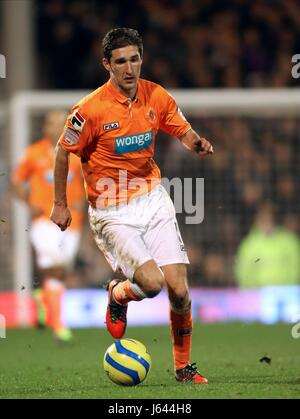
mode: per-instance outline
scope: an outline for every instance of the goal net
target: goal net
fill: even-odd
[[[185,223],[185,213],[178,213],[180,228],[190,257],[189,278],[191,286],[218,287],[232,287],[238,284],[235,269],[235,262],[239,245],[253,224],[259,207],[265,203],[272,204],[277,215],[276,224],[299,235],[300,120],[300,89],[269,89],[253,90],[231,89],[225,90],[175,90],[171,92],[188,120],[199,134],[209,139],[214,145],[215,155],[201,160],[184,149],[179,142],[161,133],[157,136],[155,159],[161,169],[162,177],[169,178],[204,178],[204,221],[197,225]],[[20,295],[19,316],[26,325],[26,301],[32,287],[34,271],[28,231],[29,225],[28,213],[24,205],[8,197],[1,205],[1,219],[11,219],[12,230],[7,232],[11,246],[5,244],[6,237],[2,235],[0,248],[1,276],[5,275],[6,280],[0,285],[0,289],[12,289]],[[82,91],[66,92],[37,91],[17,94],[12,100],[10,106],[10,162],[5,161],[9,169],[14,168],[27,145],[41,137],[41,122],[45,112],[51,109],[69,109],[87,93]],[[84,232],[77,267],[71,279],[73,286],[96,286],[109,275],[108,267],[98,251],[87,228]],[[1,151],[1,160],[8,159],[8,154]],[[5,223],[1,222],[2,233]],[[257,258],[256,263],[264,263]]]

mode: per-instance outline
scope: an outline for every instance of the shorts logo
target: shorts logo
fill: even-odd
[[[113,130],[119,128],[119,122],[111,122],[113,123],[108,123],[103,125],[103,127],[104,131]]]
[[[82,130],[86,121],[86,119],[81,115],[79,111],[75,111],[71,118],[71,123],[75,129],[76,130],[80,132],[82,132]]]
[[[115,153],[120,155],[121,154],[137,151],[145,149],[149,149],[152,143],[153,139],[153,132],[151,129],[150,131],[143,133],[117,138],[115,140]]]
[[[65,133],[64,138],[65,142],[69,145],[76,145],[78,143],[79,137],[79,133],[68,127]]]

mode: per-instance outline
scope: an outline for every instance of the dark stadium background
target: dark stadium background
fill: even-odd
[[[204,0],[200,1],[184,0],[99,1],[93,0],[54,0],[13,2],[2,0],[0,4],[0,52],[7,57],[7,79],[0,80],[2,117],[0,121],[0,235],[0,290],[10,292],[15,261],[13,253],[11,197],[8,180],[11,169],[8,105],[14,93],[23,90],[82,89],[89,92],[108,79],[101,63],[100,39],[111,27],[126,26],[138,28],[143,36],[145,53],[142,76],[159,83],[168,88],[217,88],[221,89],[242,88],[265,88],[299,87],[299,80],[291,76],[291,57],[300,51],[300,4],[296,1],[231,0],[225,1]],[[164,177],[205,177],[205,220],[200,226],[185,225],[183,215],[178,216],[184,240],[190,256],[189,277],[192,286],[227,288],[239,285],[234,270],[236,255],[240,244],[252,225],[257,209],[265,202],[269,202],[277,214],[278,224],[299,236],[300,229],[299,216],[300,118],[292,115],[266,119],[257,117],[188,117],[198,132],[212,141],[216,151],[214,157],[199,162],[179,147],[175,140],[162,134],[158,137],[156,157]],[[111,274],[110,270],[94,244],[89,229],[86,225],[75,270],[67,280],[70,288],[99,287]],[[40,137],[41,115],[37,115],[33,120],[32,142]]]
[[[268,278],[263,256],[255,257],[249,269],[255,274],[244,275],[247,285],[246,290],[236,272],[237,257],[241,244],[252,228],[258,210],[264,205],[276,214],[275,225],[299,246],[300,222],[300,68],[294,75],[292,57],[300,53],[300,0],[108,0],[0,0],[0,66],[6,59],[6,78],[0,78],[0,398],[79,398],[116,399],[119,404],[131,403],[133,399],[183,399],[189,403],[206,398],[299,398],[300,256],[289,259],[285,244],[279,243],[280,253],[274,262],[282,274],[279,287]],[[15,149],[25,136],[21,133],[20,140],[13,135],[16,127],[24,126],[23,112],[11,114],[22,91],[29,92],[29,97],[42,90],[47,100],[55,92],[92,91],[108,79],[101,63],[101,38],[109,29],[121,26],[134,27],[142,33],[144,44],[143,77],[159,83],[168,89],[197,89],[204,94],[209,88],[216,101],[223,94],[237,89],[244,101],[259,89],[277,96],[278,113],[273,114],[274,106],[260,108],[253,114],[242,112],[238,105],[233,113],[206,112],[205,100],[191,115],[181,108],[200,135],[208,138],[214,145],[214,155],[200,161],[181,146],[176,139],[159,133],[155,158],[164,177],[205,178],[205,219],[200,225],[186,225],[184,213],[177,216],[191,262],[188,271],[192,291],[194,327],[192,360],[209,380],[208,386],[192,386],[175,382],[168,319],[168,301],[164,291],[156,299],[130,304],[129,323],[125,336],[144,342],[152,357],[152,368],[146,382],[137,387],[121,387],[110,382],[102,368],[102,358],[113,340],[103,325],[108,294],[101,287],[113,274],[96,247],[86,221],[74,271],[68,276],[65,309],[71,327],[75,326],[73,346],[58,346],[49,330],[37,330],[33,327],[35,308],[30,293],[22,282],[31,263],[16,234],[16,204],[10,189],[9,178],[16,160]],[[40,138],[44,109],[35,108],[30,114],[30,142]],[[23,219],[22,236],[28,244],[28,227]],[[32,286],[38,286],[40,279],[35,268],[32,277]]]

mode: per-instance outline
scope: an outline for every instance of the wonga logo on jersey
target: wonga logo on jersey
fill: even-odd
[[[115,139],[115,153],[118,154],[124,154],[130,152],[141,150],[145,149],[150,148],[151,145],[153,140],[153,131],[151,130],[149,131],[144,133],[127,136],[122,137],[118,138]]]

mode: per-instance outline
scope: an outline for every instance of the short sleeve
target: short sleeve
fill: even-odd
[[[171,135],[176,137],[180,137],[190,130],[191,126],[184,116],[180,109],[177,105],[175,100],[166,90],[161,87],[159,94],[159,103],[161,111],[160,114],[160,124],[159,128]]]
[[[72,109],[71,113],[68,117],[62,133],[60,137],[59,142],[64,149],[73,153],[81,157],[83,149],[90,144],[93,139],[92,124],[91,118],[88,118],[82,110],[76,105]]]

